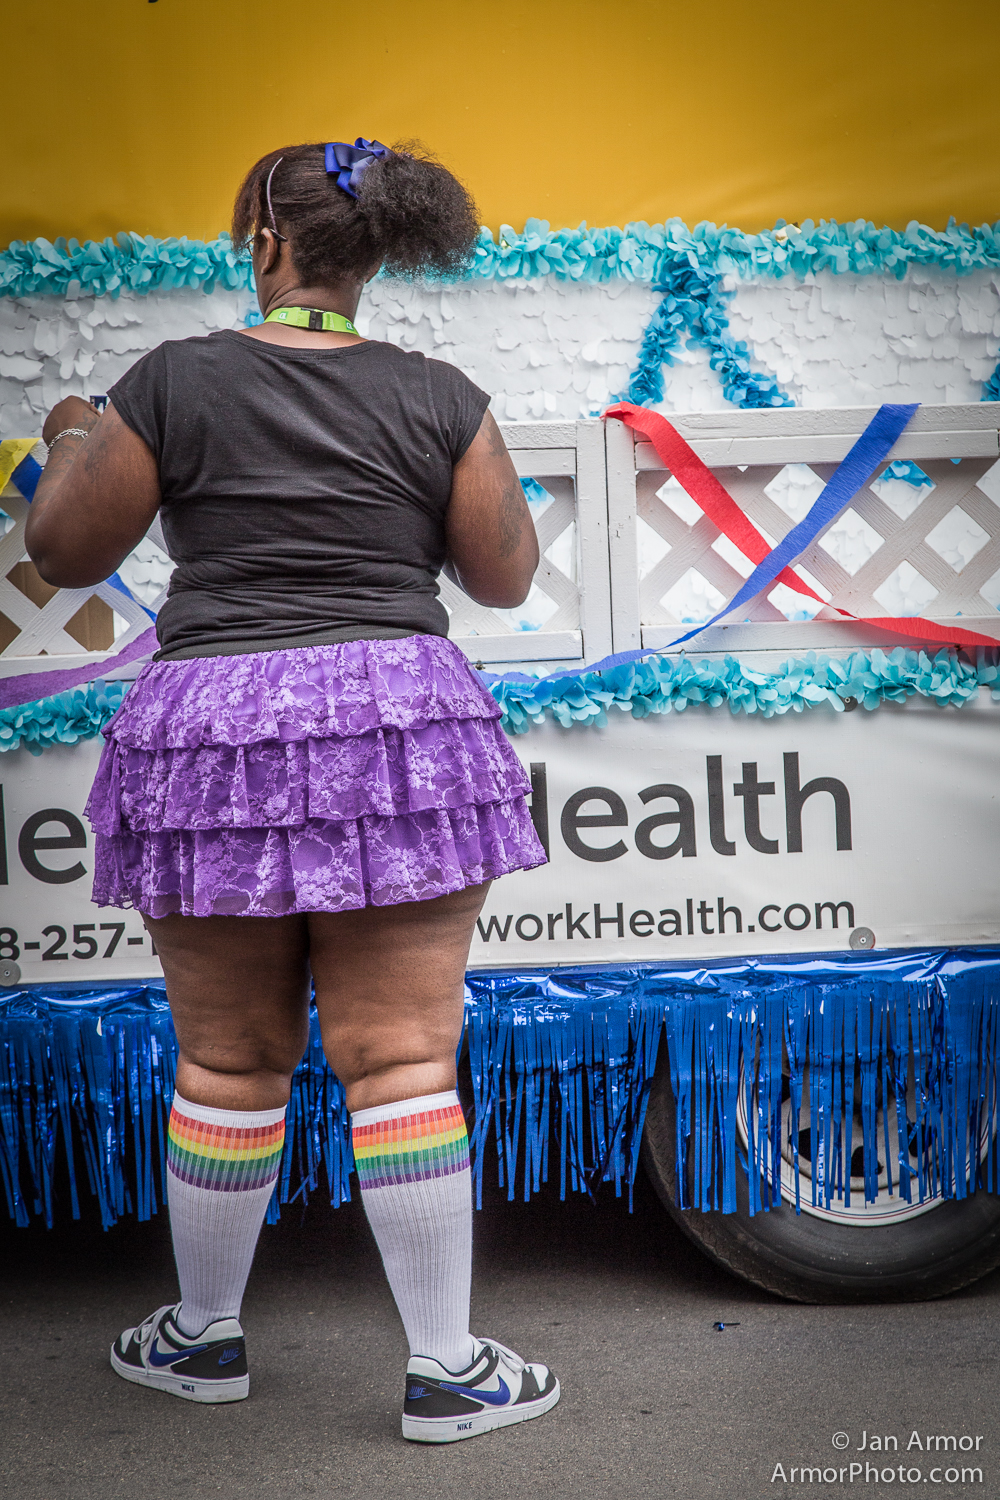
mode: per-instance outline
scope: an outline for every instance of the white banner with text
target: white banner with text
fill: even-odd
[[[532,815],[550,857],[547,866],[494,882],[472,941],[472,967],[542,967],[570,964],[1000,942],[1000,709],[984,691],[965,709],[937,708],[922,699],[834,716],[827,708],[766,720],[700,708],[641,720],[615,712],[606,728],[539,726],[513,742],[532,779]],[[158,975],[159,966],[138,913],[96,908],[90,901],[93,838],[82,812],[99,756],[99,740],[29,754],[23,748],[0,756],[0,962],[15,962],[25,983],[129,979]]]
[[[533,818],[551,859],[546,867],[500,880],[492,887],[472,946],[472,967],[580,963],[1000,942],[1000,708],[984,690],[964,709],[938,708],[923,699],[838,714],[822,709],[763,720],[718,709],[696,709],[638,720],[614,710],[606,728],[566,728],[547,722],[513,742],[533,780]]]
[[[21,971],[21,983],[100,982],[161,976],[161,970],[138,912],[96,907],[90,900],[93,869],[93,836],[83,811],[98,764],[103,741],[100,737],[71,745],[55,745],[34,757],[23,747],[0,755],[0,964],[12,961]]]

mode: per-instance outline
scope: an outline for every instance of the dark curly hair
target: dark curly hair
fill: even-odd
[[[325,144],[311,143],[288,146],[272,151],[256,162],[245,178],[235,201],[231,239],[240,250],[257,240],[263,227],[271,228],[265,189],[270,168],[283,157],[271,181],[271,202],[278,231],[290,240],[295,267],[305,285],[329,286],[351,276],[366,277],[380,262],[389,276],[410,277],[421,275],[456,276],[469,262],[479,230],[477,207],[464,186],[417,142],[399,142],[385,158],[372,161],[364,171],[356,200],[339,188],[325,169]]]

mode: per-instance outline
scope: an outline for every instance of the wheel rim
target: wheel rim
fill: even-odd
[[[878,1195],[874,1201],[866,1201],[864,1172],[851,1172],[849,1202],[835,1192],[828,1207],[822,1181],[817,1185],[817,1202],[813,1202],[813,1166],[809,1155],[810,1097],[808,1068],[803,1073],[798,1131],[793,1134],[792,1105],[790,1097],[783,1097],[781,1108],[781,1146],[780,1189],[783,1202],[796,1204],[794,1138],[798,1136],[799,1207],[804,1214],[847,1227],[871,1228],[892,1227],[929,1213],[947,1201],[939,1186],[920,1201],[915,1128],[909,1126],[908,1163],[914,1176],[911,1183],[912,1202],[907,1202],[900,1194],[900,1142],[895,1094],[890,1095],[887,1111],[880,1097],[876,1115],[876,1139],[878,1143]],[[739,1144],[746,1152],[749,1139],[743,1064],[741,1059],[736,1121]],[[859,1166],[862,1144],[861,1124],[857,1101],[851,1125],[851,1166]],[[916,1118],[916,1090],[911,1061],[907,1079],[906,1112],[911,1121]],[[990,1142],[986,1131],[981,1138],[980,1161],[987,1154]],[[892,1192],[886,1162],[892,1161]],[[860,1100],[860,1085],[856,1079],[855,1101]],[[885,1150],[887,1126],[889,1150]],[[847,1123],[841,1115],[841,1129]]]

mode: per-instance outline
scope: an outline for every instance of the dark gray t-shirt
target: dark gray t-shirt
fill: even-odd
[[[447,615],[438,598],[437,577],[445,559],[445,519],[454,467],[476,435],[490,398],[453,366],[378,341],[314,351],[275,346],[229,330],[163,344],[136,363],[108,394],[121,417],[150,447],[158,462],[163,501],[160,513],[165,541],[177,566],[157,622],[161,658],[210,655],[412,633],[447,634]]]

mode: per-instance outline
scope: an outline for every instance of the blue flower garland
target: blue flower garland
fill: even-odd
[[[902,279],[910,265],[938,266],[960,275],[1000,266],[1000,222],[971,229],[952,220],[945,231],[935,231],[912,220],[903,233],[862,220],[846,223],[807,220],[799,227],[779,221],[774,229],[751,236],[740,230],[704,222],[691,229],[676,217],[659,226],[633,222],[622,228],[550,230],[547,221],[528,219],[523,234],[503,225],[498,242],[483,228],[469,277],[485,279],[553,275],[558,279],[600,282],[617,279],[657,281],[662,259],[682,256],[708,270],[747,279],[793,275],[800,279],[812,272],[863,275],[880,274]]]
[[[96,736],[117,710],[131,683],[126,681],[105,682],[98,680],[79,688],[0,711],[0,753],[22,745],[35,757],[54,744],[72,744]]]
[[[810,652],[802,659],[788,659],[776,673],[753,669],[728,656],[721,662],[659,656],[601,672],[582,672],[558,679],[517,682],[499,679],[489,689],[501,706],[503,727],[512,735],[524,733],[534,724],[541,724],[547,715],[567,729],[575,725],[606,726],[611,708],[642,718],[698,705],[769,717],[828,705],[840,713],[858,704],[870,710],[887,701],[900,702],[916,694],[958,708],[977,695],[980,686],[991,686],[993,699],[1000,701],[1000,673],[995,652],[978,651],[976,666],[963,659],[952,649],[941,649],[932,659],[924,652],[897,647],[887,654],[878,648],[837,659]]]
[[[752,371],[747,345],[729,338],[723,277],[777,278],[829,271],[836,274],[904,276],[910,265],[939,266],[960,275],[1000,265],[1000,223],[972,228],[951,221],[946,231],[935,231],[912,220],[903,233],[862,220],[849,223],[805,221],[800,227],[779,222],[775,229],[754,235],[705,222],[690,230],[679,218],[657,225],[551,230],[547,221],[529,218],[522,233],[503,225],[498,240],[483,227],[465,280],[554,277],[558,280],[601,283],[616,279],[651,282],[662,299],[643,337],[638,366],[629,383],[628,398],[643,405],[663,399],[662,369],[685,336],[689,347],[705,347],[728,400],[745,409],[793,404],[768,375]],[[123,288],[139,293],[184,288],[248,290],[252,285],[252,267],[224,233],[211,242],[123,233],[99,242],[70,239],[15,241],[0,256],[0,296],[118,296]],[[1000,399],[1000,366],[984,387],[983,399]]]
[[[937,266],[961,274],[1000,266],[1000,223],[974,228],[952,222],[945,231],[936,231],[912,221],[902,233],[867,222],[805,221],[800,229],[780,222],[775,229],[754,235],[705,222],[690,230],[679,218],[654,227],[641,222],[619,227],[550,230],[548,222],[529,218],[522,233],[503,225],[498,240],[483,227],[466,280],[554,277],[558,280],[600,283],[617,279],[657,282],[664,262],[682,257],[711,274],[756,278],[803,277],[812,272],[903,277],[910,265]],[[14,241],[0,256],[0,295],[15,297],[43,294],[66,297],[92,295],[116,297],[124,288],[140,294],[176,288],[247,289],[253,284],[249,260],[236,252],[227,233],[210,242],[122,233],[101,241],[55,240]]]
[[[975,666],[951,649],[941,649],[932,659],[924,652],[898,647],[887,654],[878,648],[839,659],[810,652],[802,659],[789,659],[775,672],[752,669],[729,655],[722,662],[658,656],[602,672],[569,673],[558,680],[495,681],[489,689],[501,707],[503,728],[515,736],[550,717],[564,727],[608,724],[608,711],[613,708],[639,718],[698,705],[767,717],[829,705],[838,713],[857,704],[871,710],[886,701],[900,702],[916,694],[946,706],[961,707],[976,695],[980,686],[990,686],[994,700],[1000,701],[998,653],[979,650]],[[98,735],[119,706],[131,683],[95,681],[85,687],[0,711],[0,753],[22,745],[34,756],[55,743],[72,744]]]
[[[983,390],[981,398],[982,401],[1000,401],[1000,363],[988,381],[984,382]]]
[[[211,294],[218,285],[231,290],[249,289],[253,283],[250,259],[237,254],[227,233],[208,243],[181,238],[158,239],[133,233],[122,233],[99,242],[57,239],[54,244],[41,237],[29,242],[14,241],[0,256],[0,296],[20,297],[43,294],[72,298],[83,296],[109,296],[115,300],[123,289],[141,294],[170,289],[198,289]]]
[[[681,251],[671,256],[665,254],[654,289],[662,298],[643,334],[638,363],[631,377],[626,399],[638,405],[658,404],[664,397],[663,365],[673,366],[673,352],[678,349],[686,332],[687,348],[708,348],[710,367],[719,374],[726,399],[743,409],[794,405],[791,399],[767,376],[752,372],[747,344],[734,341],[728,335],[727,305],[733,294],[724,292],[722,275],[705,267],[689,254]]]

